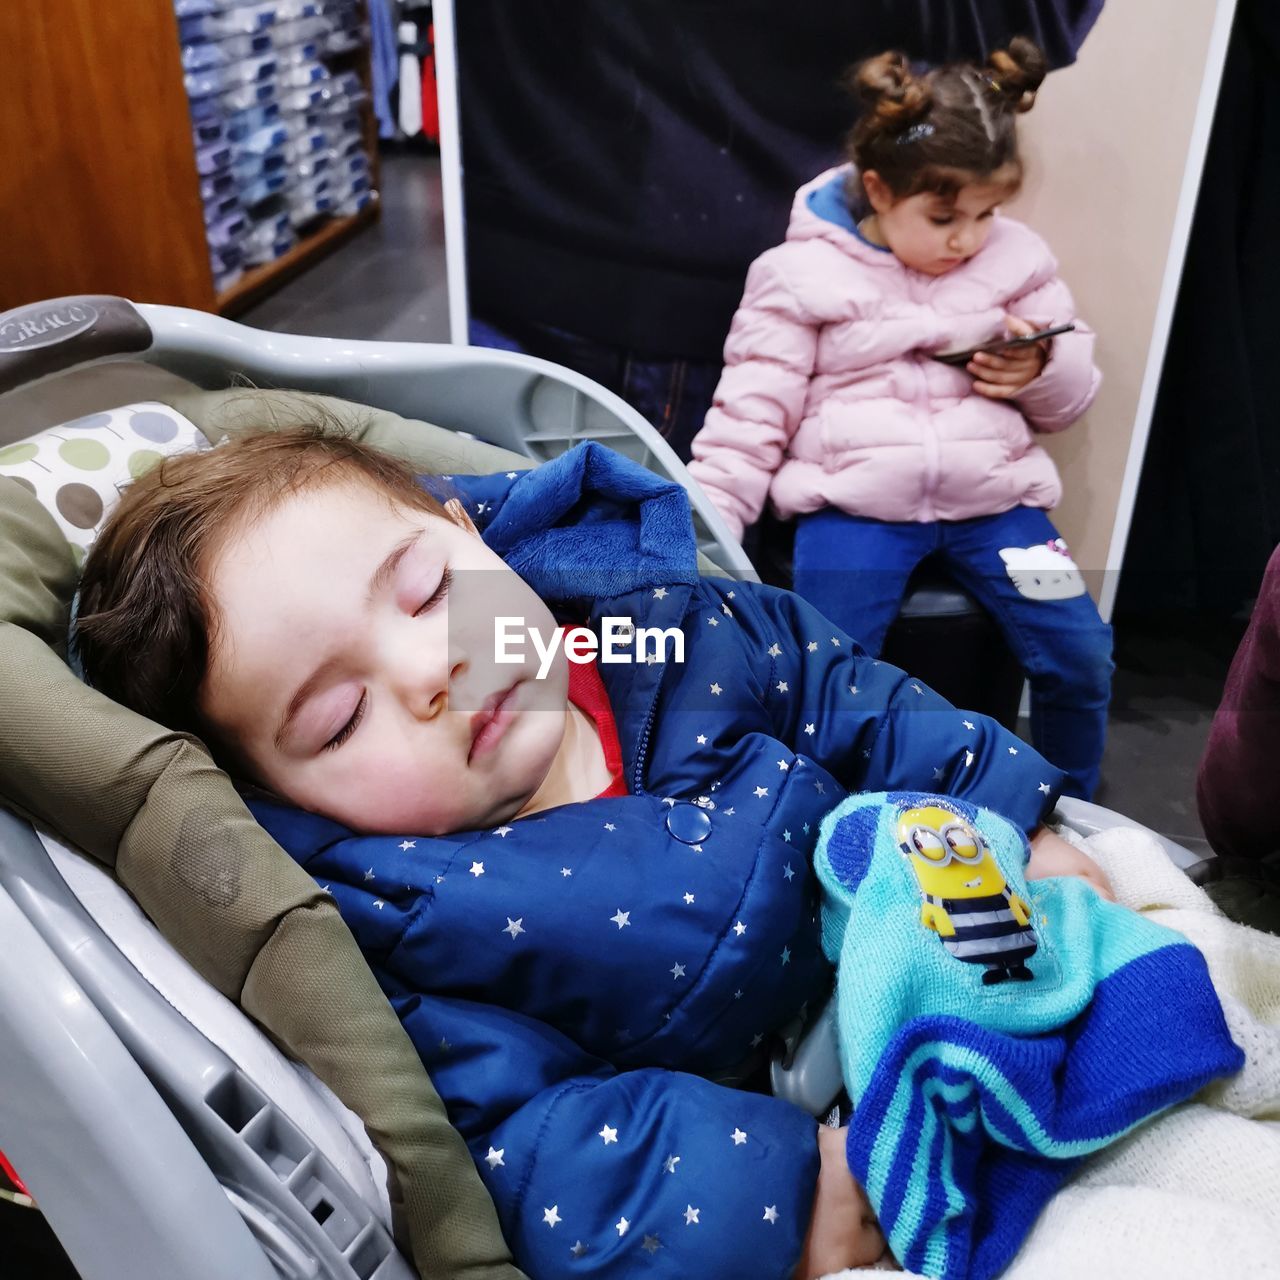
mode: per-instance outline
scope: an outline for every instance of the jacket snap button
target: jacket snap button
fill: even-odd
[[[712,831],[712,820],[707,811],[690,802],[679,802],[670,809],[666,817],[666,825],[669,832],[674,838],[686,844],[693,845],[703,842]]]

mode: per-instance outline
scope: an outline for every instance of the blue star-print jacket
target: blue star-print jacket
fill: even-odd
[[[817,887],[809,864],[822,816],[855,790],[929,789],[958,795],[1031,829],[1054,802],[1062,775],[993,721],[960,712],[895,668],[874,661],[794,594],[699,575],[684,491],[592,443],[528,473],[454,481],[491,547],[567,618],[629,616],[638,625],[682,628],[685,663],[600,664],[621,739],[629,796],[559,807],[500,827],[439,837],[355,835],[330,820],[256,800],[256,817],[333,896],[426,1064],[492,1195],[517,1262],[531,1276],[789,1277],[802,1249],[818,1166],[814,1120],[784,1102],[707,1080],[737,1066],[831,984],[816,925]]]

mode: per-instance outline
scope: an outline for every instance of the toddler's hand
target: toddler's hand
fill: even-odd
[[[818,1128],[818,1142],[821,1161],[810,1224],[801,1258],[792,1280],[811,1280],[850,1268],[867,1266],[879,1260],[885,1252],[885,1240],[866,1195],[849,1170],[846,1153],[848,1129],[823,1126]]]
[[[1008,399],[1016,395],[1041,373],[1048,358],[1048,340],[1031,345],[1015,348],[1002,352],[976,352],[965,368],[975,379],[973,386],[974,392],[993,399]],[[1006,327],[1011,335],[1018,337],[1029,336],[1036,331],[1035,327],[1019,317],[1006,315]]]
[[[1083,879],[1104,898],[1114,902],[1115,896],[1110,881],[1102,870],[1092,859],[1042,825],[1030,839],[1031,855],[1024,874],[1028,880],[1061,876],[1073,876]]]

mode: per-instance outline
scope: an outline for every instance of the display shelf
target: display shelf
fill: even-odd
[[[332,218],[322,224],[311,234],[301,239],[295,247],[273,261],[247,270],[236,283],[217,295],[215,309],[226,316],[237,314],[336,248],[379,216],[379,199],[376,194],[366,207],[353,215]]]

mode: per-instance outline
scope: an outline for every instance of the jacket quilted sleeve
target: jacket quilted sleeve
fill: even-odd
[[[1054,432],[1070,426],[1085,412],[1097,394],[1102,377],[1094,362],[1095,333],[1076,315],[1074,300],[1066,284],[1055,274],[1008,303],[1008,311],[1041,329],[1069,322],[1075,325],[1075,331],[1052,338],[1048,360],[1042,372],[1014,398],[1031,426],[1037,431]]]
[[[803,1247],[817,1174],[816,1121],[792,1105],[765,1095],[729,1089],[694,1075],[659,1069],[618,1071],[545,1022],[480,999],[427,993],[425,981],[396,979],[377,964],[377,956],[403,924],[392,901],[380,912],[361,886],[333,884],[331,889],[380,975],[392,1004],[429,1071],[495,1203],[504,1235],[523,1270],[536,1280],[571,1274],[601,1280],[644,1274],[675,1279],[700,1274],[737,1275],[786,1280]]]
[[[691,471],[739,539],[744,528],[758,519],[766,499],[771,478],[780,465],[786,446],[799,423],[815,362],[818,327],[788,285],[780,264],[789,246],[783,245],[757,259],[749,270],[742,302],[734,317],[725,347],[725,367],[703,428],[693,440]]]
[[[791,1274],[803,1246],[817,1173],[816,1122],[797,1108],[769,1096],[734,1090],[692,1075],[656,1069],[617,1072],[544,1023],[495,1006],[415,995],[393,1001],[425,1058],[496,1204],[505,1236],[521,1266],[535,1280],[569,1275],[621,1279],[641,1273],[674,1279],[696,1275],[736,1275],[783,1280]]]
[[[734,608],[748,648],[760,658],[761,695],[779,738],[829,771],[851,791],[922,789],[959,797],[998,812],[1030,833],[1053,807],[1065,776],[1025,743],[988,717],[958,710],[925,685],[890,665],[870,658],[855,641],[794,593],[750,583],[736,583]]]

